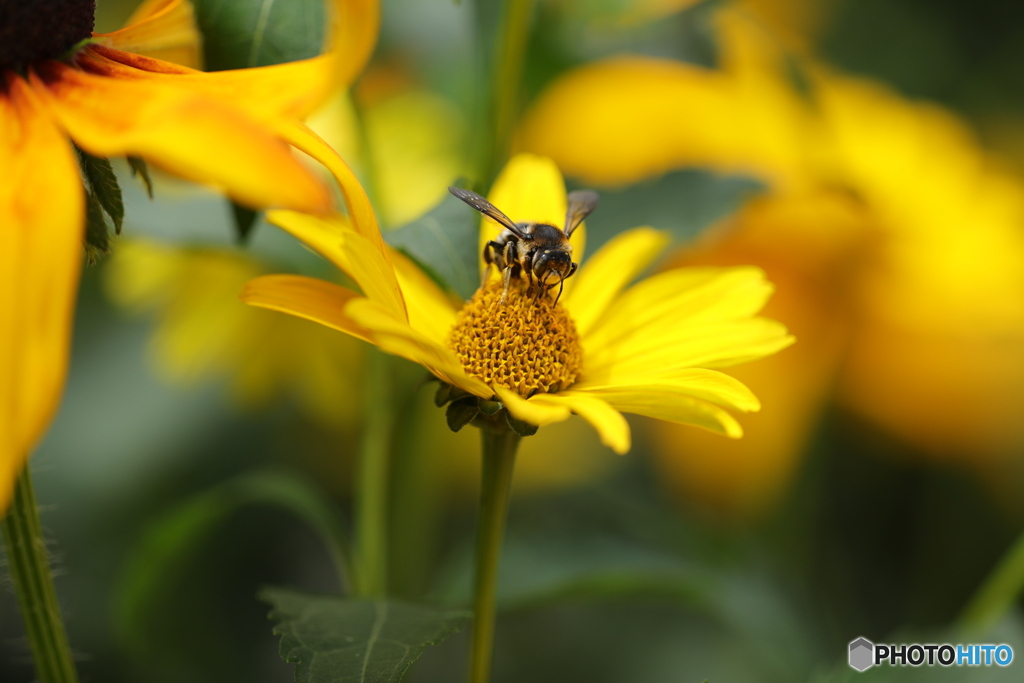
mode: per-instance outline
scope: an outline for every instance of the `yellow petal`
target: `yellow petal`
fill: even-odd
[[[288,142],[323,164],[331,173],[338,183],[343,195],[349,215],[351,228],[371,241],[388,258],[374,211],[367,194],[350,168],[338,154],[308,127],[296,122],[281,122],[279,126],[279,132]]]
[[[570,408],[564,405],[553,405],[522,398],[519,394],[504,387],[495,385],[493,389],[510,414],[517,419],[538,426],[542,426],[566,420],[571,414]]]
[[[75,300],[81,263],[84,215],[82,187],[77,163],[69,144],[24,81],[17,76],[7,76],[7,92],[0,94],[0,165],[4,170],[4,182],[0,183],[0,233],[4,241],[0,253],[0,516],[6,510],[16,478],[56,411],[66,376]]]
[[[687,328],[684,324],[652,331],[638,330],[619,338],[612,344],[591,351],[585,345],[586,361],[585,373],[597,383],[614,382],[617,378],[654,373],[672,373],[691,367],[720,368],[756,360],[777,352],[791,345],[795,340],[781,323],[763,318],[752,318],[746,320]]]
[[[166,61],[197,69],[202,69],[202,38],[197,28],[192,3],[185,0],[148,0],[137,8],[127,23],[126,27],[111,33],[93,35],[93,40],[101,45]]]
[[[770,330],[780,331],[767,321],[752,322],[750,317],[761,310],[774,289],[759,268],[743,267],[739,268],[677,268],[648,278],[629,289],[617,299],[583,339],[590,369],[594,369],[610,357],[614,359],[628,359],[630,353],[650,350],[652,346],[663,345],[675,350],[672,345],[685,345],[700,352],[716,352],[714,334],[720,332],[735,344],[745,325],[750,325],[750,334],[760,342],[771,337]],[[702,349],[704,340],[711,344]],[[722,350],[727,346],[723,341]]]
[[[529,403],[550,406],[564,406],[583,418],[594,427],[600,436],[602,443],[621,455],[627,453],[631,446],[631,434],[629,424],[622,415],[605,401],[591,394],[574,390],[555,394],[540,394],[530,398]]]
[[[569,312],[581,336],[585,336],[624,287],[644,269],[669,243],[670,237],[667,233],[649,228],[638,228],[616,236],[597,252],[575,278],[575,288],[563,298],[564,305]]]
[[[745,412],[758,411],[760,407],[760,402],[747,386],[730,376],[717,371],[704,368],[686,368],[674,370],[652,367],[645,372],[625,372],[616,374],[614,370],[600,382],[588,379],[573,385],[573,391],[614,391],[622,387],[632,387],[636,389],[645,386],[666,388],[670,387],[675,391],[720,405]]]
[[[243,302],[258,307],[282,312],[306,319],[349,334],[365,341],[370,341],[370,333],[345,315],[345,307],[350,301],[362,297],[358,293],[344,287],[325,281],[297,275],[268,275],[256,278],[246,283],[240,297]]]
[[[563,228],[567,207],[565,184],[558,166],[550,159],[528,154],[518,154],[510,160],[495,182],[488,197],[489,201],[515,222],[543,222]],[[482,254],[486,243],[496,238],[502,230],[500,225],[490,219],[482,218],[478,253]],[[586,238],[586,226],[581,223],[572,236],[573,260],[579,264],[583,260]],[[571,280],[566,280],[566,288],[570,287]],[[485,265],[481,262],[481,274]]]
[[[725,410],[709,402],[694,398],[667,386],[645,386],[643,387],[622,387],[612,390],[597,390],[589,392],[603,400],[617,410],[646,416],[667,421],[698,426],[732,438],[741,438],[742,429],[737,421]]]
[[[355,280],[365,295],[383,307],[394,317],[407,320],[405,304],[394,270],[381,251],[365,237],[349,229],[338,217],[324,218],[291,211],[274,211],[267,214],[267,220],[285,230],[322,255]]]
[[[447,341],[455,321],[456,310],[447,294],[410,259],[396,250],[390,250],[390,259],[407,305],[409,316],[409,324],[416,330],[438,344],[444,345]]]
[[[92,75],[53,61],[39,66],[40,76],[32,75],[32,84],[46,95],[47,103],[63,127],[84,150],[99,156],[138,155],[183,178],[217,187],[241,203],[256,207],[284,207],[324,213],[331,207],[330,193],[291,153],[288,148],[273,132],[233,107],[178,87],[144,80],[126,81]]]
[[[346,307],[346,313],[359,324],[370,330],[373,343],[383,350],[406,358],[422,365],[442,380],[480,397],[490,398],[494,393],[480,380],[467,376],[457,358],[447,347],[432,340],[425,335],[415,330],[406,322],[395,317],[382,307],[369,299],[356,299]]]
[[[124,53],[116,55],[100,50],[111,61],[102,67],[115,71],[119,77],[134,77],[130,70],[117,67],[118,63],[164,74],[160,78],[171,79],[179,85],[217,98],[243,108],[252,115],[306,117],[332,93],[351,84],[364,67],[375,45],[379,27],[379,2],[375,0],[334,0],[330,4],[332,27],[328,52],[317,57],[270,66],[228,70],[209,73],[178,73],[170,77],[166,68],[159,64],[145,64]]]

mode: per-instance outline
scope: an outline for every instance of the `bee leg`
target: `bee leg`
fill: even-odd
[[[500,301],[502,305],[505,303],[507,295],[510,285],[512,273],[512,268],[513,267],[509,266],[504,269],[503,274],[503,288],[502,295]]]
[[[564,285],[564,278],[559,280],[559,290],[557,294],[553,305],[557,304],[563,291]]]
[[[533,293],[534,287],[534,282],[532,272],[529,268],[524,268],[523,271],[526,275],[528,286],[527,295]]]

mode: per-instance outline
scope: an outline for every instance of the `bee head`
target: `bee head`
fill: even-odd
[[[535,258],[533,265],[533,273],[538,282],[547,286],[553,285],[571,276],[576,271],[576,264],[574,264],[567,250],[557,249],[542,249]]]

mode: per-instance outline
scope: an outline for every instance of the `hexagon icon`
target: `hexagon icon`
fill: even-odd
[[[849,644],[849,665],[857,671],[862,672],[874,665],[873,652],[874,644],[861,636]]]

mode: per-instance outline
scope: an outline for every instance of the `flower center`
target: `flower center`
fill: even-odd
[[[574,383],[581,370],[582,353],[575,325],[563,307],[547,295],[537,299],[527,292],[527,283],[517,279],[511,282],[506,300],[502,302],[502,284],[498,281],[489,281],[459,311],[448,345],[456,354],[468,375],[475,377],[490,385],[495,384],[511,389],[526,397],[539,392],[555,392],[566,389]]]
[[[77,43],[91,36],[94,24],[95,0],[0,0],[0,69],[24,67],[36,61],[60,57]]]

